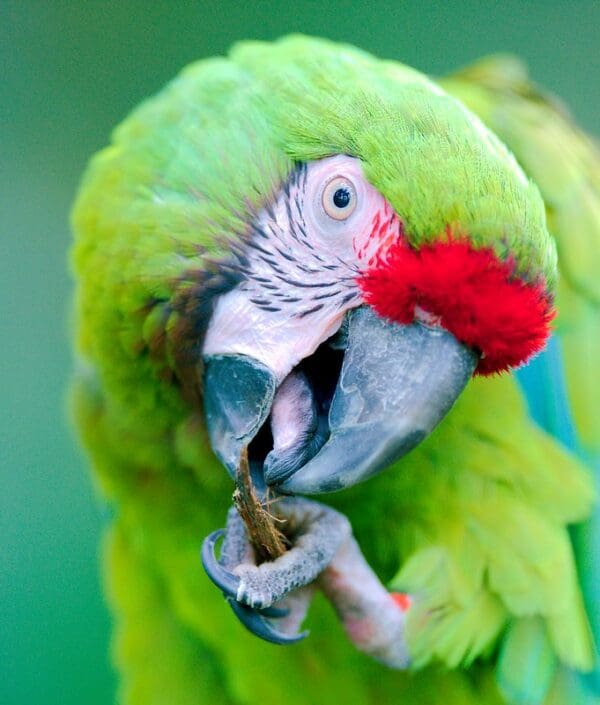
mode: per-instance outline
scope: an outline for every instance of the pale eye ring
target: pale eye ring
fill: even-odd
[[[356,191],[351,181],[345,177],[341,176],[337,176],[330,180],[323,191],[322,198],[322,205],[327,215],[336,220],[341,221],[346,220],[355,210],[357,203]]]

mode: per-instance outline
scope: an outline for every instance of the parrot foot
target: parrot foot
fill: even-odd
[[[287,520],[294,530],[291,549],[274,561],[257,565],[252,547],[248,539],[244,524],[235,508],[229,511],[226,530],[215,531],[204,540],[202,551],[202,562],[208,576],[223,592],[235,614],[251,632],[268,641],[281,644],[292,643],[305,637],[307,633],[289,634],[276,630],[268,620],[278,619],[285,630],[297,628],[305,615],[313,590],[308,587],[329,564],[341,545],[345,543],[351,534],[349,522],[343,515],[324,505],[302,498],[286,498],[277,503],[278,515]],[[220,558],[215,555],[216,542],[224,535],[224,540]],[[282,601],[281,606],[273,606]]]
[[[369,566],[352,535],[340,548],[326,569],[319,577],[318,584],[335,609],[350,639],[357,648],[392,668],[403,669],[409,665],[410,661],[406,639],[406,624],[407,614],[413,601],[412,597],[403,593],[390,593]]]
[[[350,639],[358,649],[393,668],[406,668],[410,662],[405,635],[406,618],[412,602],[411,596],[389,592],[369,566],[352,534],[347,518],[327,506],[303,498],[284,498],[278,504],[278,515],[285,518],[296,529],[290,537],[293,547],[278,559],[258,565],[243,522],[235,508],[229,511],[226,530],[215,531],[205,539],[202,550],[202,561],[209,578],[220,588],[235,614],[246,628],[261,638],[276,644],[289,644],[301,640],[307,633],[297,633],[316,589],[321,589],[338,614]],[[220,558],[216,556],[215,549],[220,537],[224,537]],[[277,628],[271,623],[277,619]]]
[[[225,535],[225,531],[221,529],[212,533],[205,539],[202,549],[202,563],[209,577],[223,592],[224,596],[234,613],[246,628],[255,635],[267,641],[277,644],[284,644],[293,643],[302,639],[307,635],[303,633],[295,636],[289,636],[275,629],[268,620],[286,617],[289,613],[289,609],[271,606],[263,608],[251,607],[237,601],[237,593],[239,586],[240,578],[226,570],[217,559],[215,553],[215,547],[218,540]]]

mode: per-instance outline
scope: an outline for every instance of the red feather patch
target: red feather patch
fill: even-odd
[[[550,324],[556,314],[542,284],[528,284],[514,275],[514,262],[501,262],[491,248],[476,249],[466,238],[449,238],[414,250],[403,241],[396,242],[358,281],[366,300],[381,316],[400,323],[409,323],[414,320],[416,307],[435,317],[441,325],[463,343],[480,351],[482,356],[475,374],[487,375],[519,366],[544,347],[550,332]]]

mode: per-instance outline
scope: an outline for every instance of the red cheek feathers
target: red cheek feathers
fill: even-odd
[[[456,238],[425,245],[418,250],[412,249],[403,241],[396,242],[358,281],[365,301],[384,317],[400,323],[411,323],[415,318],[415,306],[439,318],[441,325],[463,343],[480,351],[482,356],[475,374],[487,375],[517,367],[543,348],[550,333],[550,324],[556,314],[542,284],[529,284],[514,276],[514,265],[511,261],[501,262],[490,248],[476,249],[464,238]]]

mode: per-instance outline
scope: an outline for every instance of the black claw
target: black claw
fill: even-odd
[[[275,644],[290,644],[298,641],[307,636],[308,631],[294,636],[290,636],[280,633],[269,624],[265,618],[281,618],[289,615],[289,609],[272,606],[260,609],[255,609],[237,602],[237,595],[240,579],[228,571],[219,563],[215,553],[215,545],[225,533],[224,529],[219,529],[207,536],[202,544],[201,560],[208,577],[222,590],[227,601],[236,615],[247,629],[258,637]]]
[[[240,583],[240,579],[225,569],[218,561],[215,554],[215,546],[217,542],[225,533],[224,529],[220,529],[213,532],[205,538],[202,546],[201,557],[202,564],[209,578],[222,590],[226,597],[230,597],[236,600],[238,588]]]
[[[279,632],[270,625],[259,612],[245,605],[239,603],[234,599],[227,597],[227,600],[233,611],[241,622],[250,632],[268,642],[281,645],[285,645],[294,643],[303,639],[309,635],[307,631],[291,636]]]

